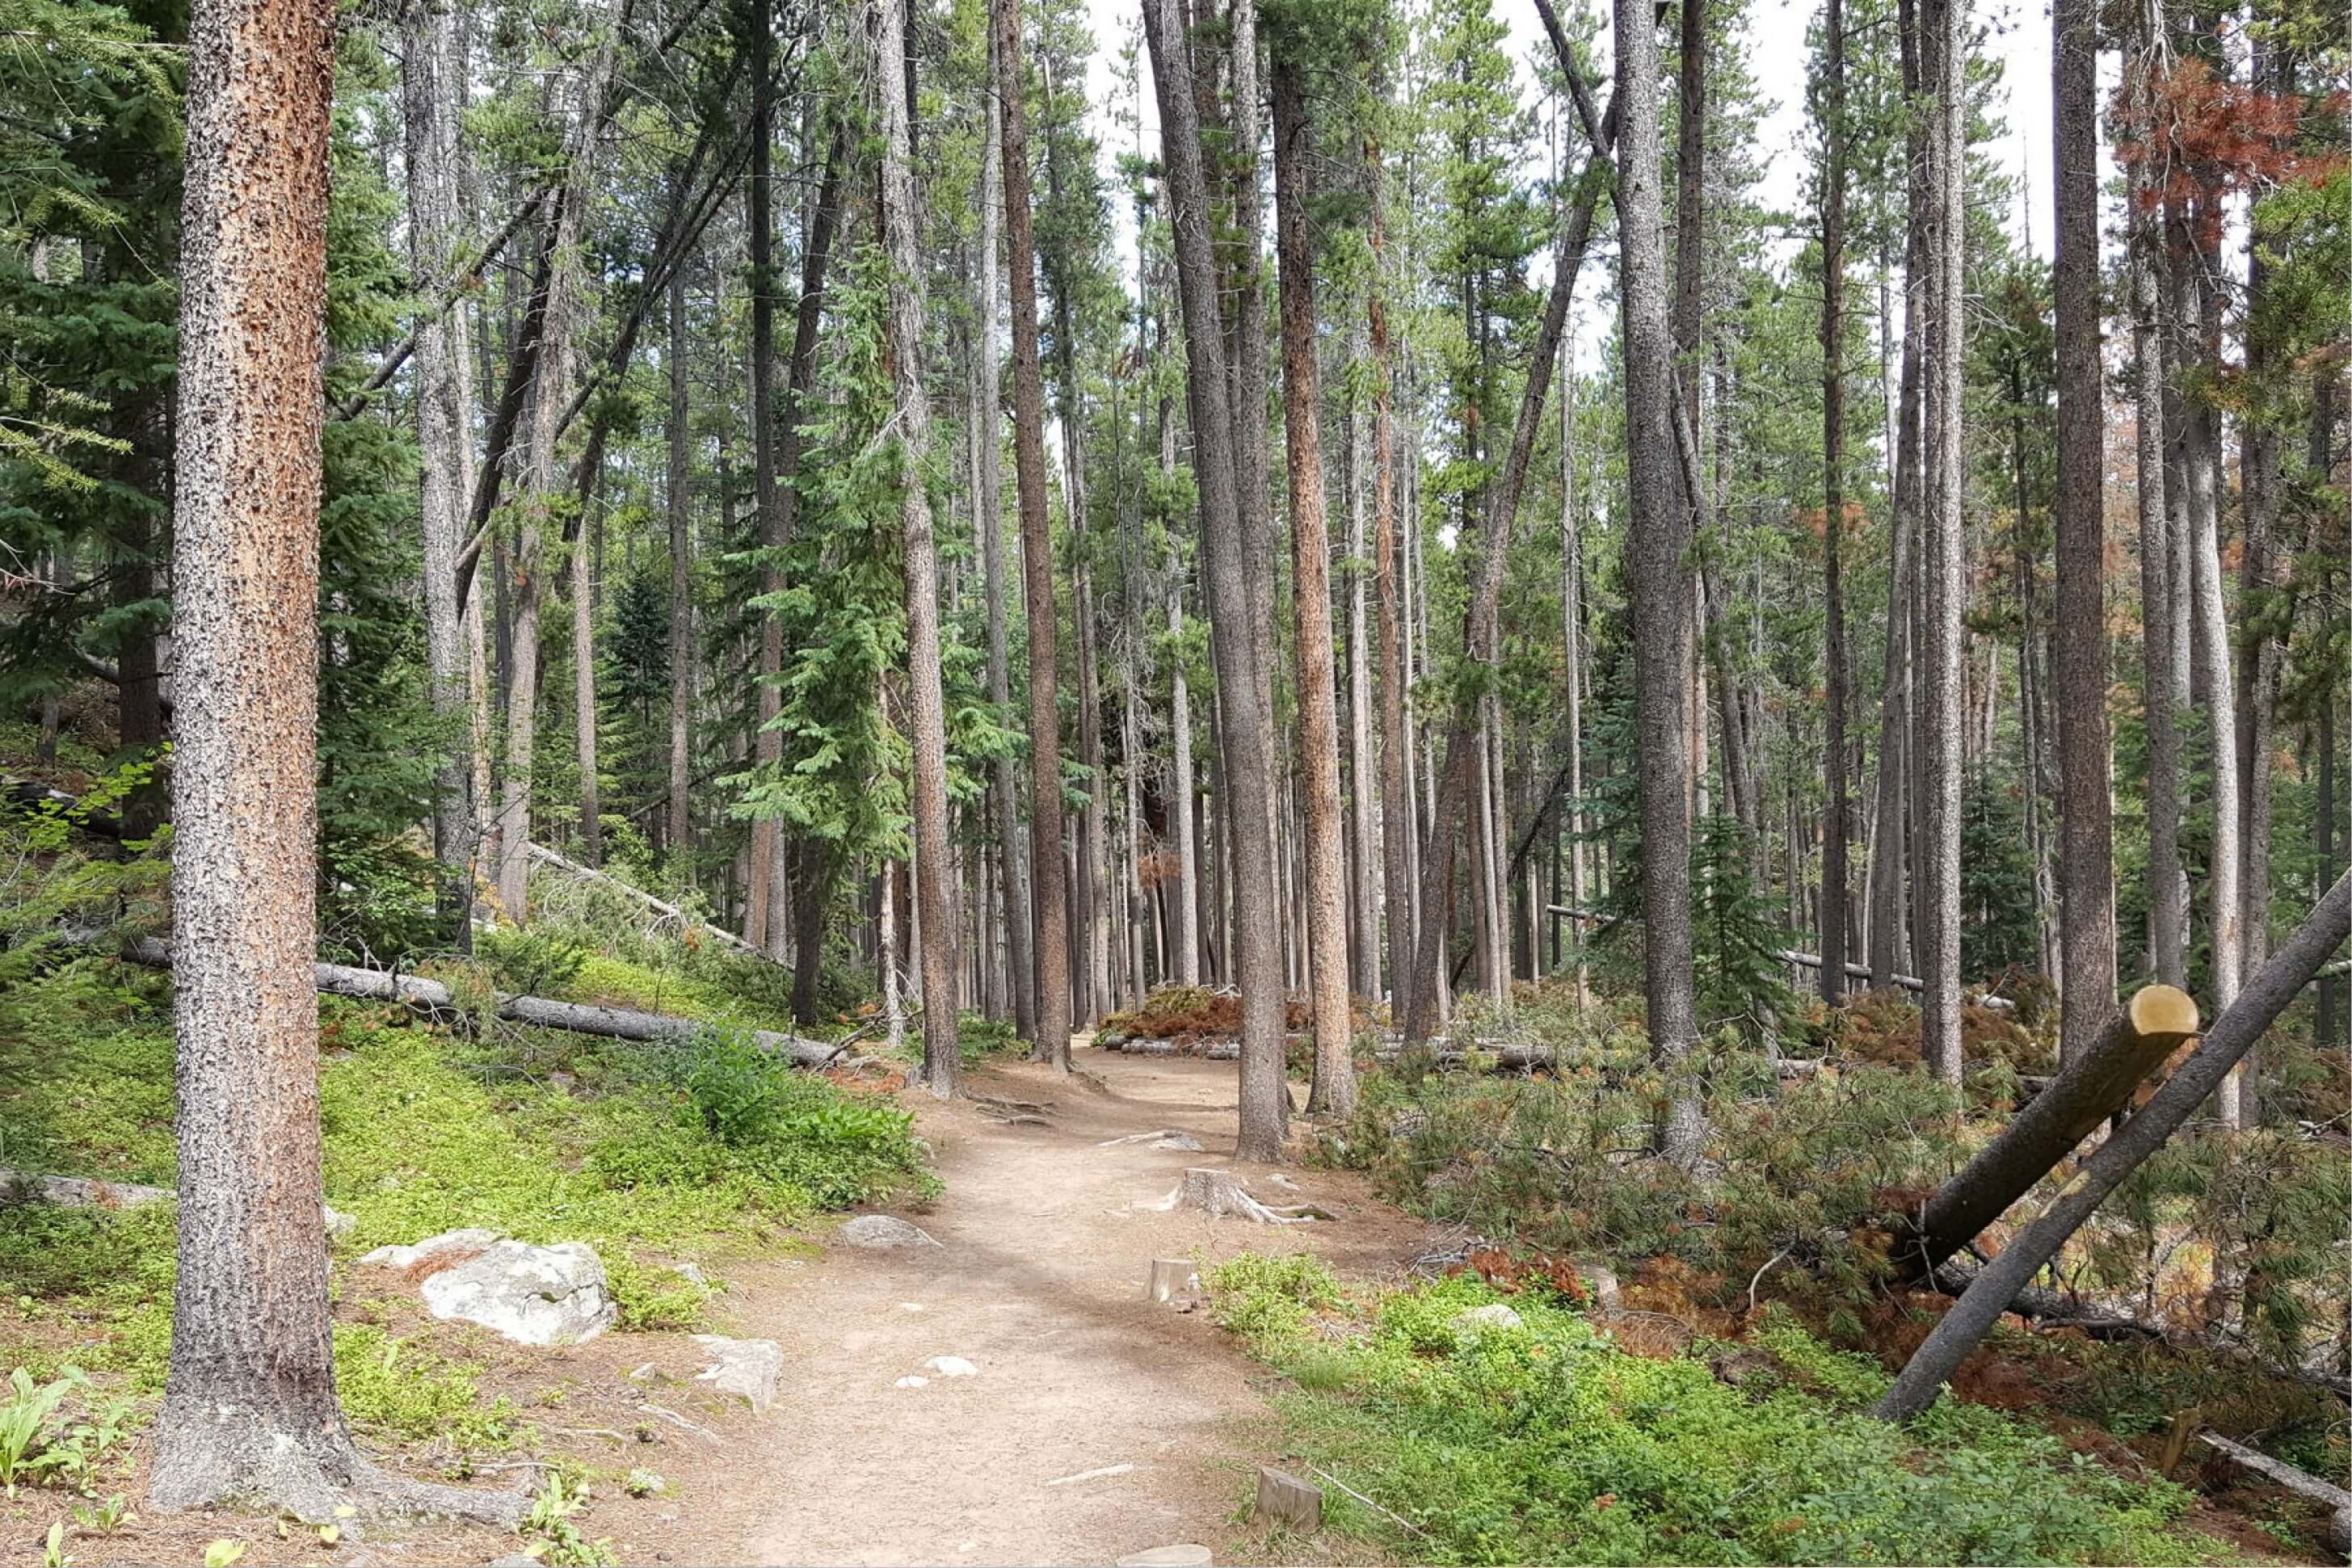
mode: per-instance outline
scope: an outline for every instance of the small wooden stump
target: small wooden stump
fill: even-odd
[[[1118,1558],[1116,1568],[1211,1568],[1213,1558],[1210,1547],[1200,1543],[1183,1542],[1157,1547]]]
[[[1254,1517],[1270,1519],[1287,1525],[1302,1533],[1311,1534],[1318,1531],[1322,1521],[1323,1500],[1320,1489],[1271,1466],[1259,1468]]]
[[[1202,1286],[1193,1262],[1188,1259],[1156,1259],[1151,1261],[1147,1289],[1147,1299],[1161,1304],[1196,1300],[1202,1294]]]

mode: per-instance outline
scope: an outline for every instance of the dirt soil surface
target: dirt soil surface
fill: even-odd
[[[1006,1122],[1006,1109],[973,1100],[941,1105],[910,1091],[948,1192],[929,1212],[909,1214],[940,1246],[868,1251],[835,1240],[814,1264],[737,1272],[737,1331],[782,1343],[788,1387],[747,1452],[731,1498],[689,1522],[691,1539],[662,1543],[678,1561],[769,1563],[1103,1563],[1157,1544],[1208,1542],[1222,1562],[1248,1554],[1249,1531],[1231,1521],[1273,1437],[1251,1364],[1209,1318],[1145,1299],[1152,1259],[1313,1249],[1348,1274],[1390,1276],[1420,1249],[1426,1228],[1367,1195],[1350,1174],[1300,1170],[1282,1173],[1234,1165],[1235,1066],[1182,1058],[1139,1059],[1087,1050],[1074,1079],[1021,1063],[969,1077],[971,1093],[1041,1105],[1045,1124]],[[1264,1202],[1318,1204],[1337,1221],[1273,1226],[1149,1208],[1176,1186],[1187,1165],[1232,1168]],[[1108,1141],[1163,1129],[1183,1130],[1202,1145],[1199,1153]],[[977,1374],[946,1377],[924,1364],[937,1356],[963,1357]]]

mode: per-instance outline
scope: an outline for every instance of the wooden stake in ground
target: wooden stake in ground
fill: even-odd
[[[310,967],[315,940],[318,517],[321,480],[321,356],[334,8],[327,0],[199,0],[191,23],[175,524],[175,922],[185,956],[177,993],[179,1240],[170,1366],[149,1500],[156,1510],[193,1509],[239,1496],[321,1520],[350,1500],[382,1501],[390,1487],[355,1448],[337,1402],[330,1333],[316,1075],[317,1006]],[[509,1518],[520,1501],[451,1494],[448,1506]]]

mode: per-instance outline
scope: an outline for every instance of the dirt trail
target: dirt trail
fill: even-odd
[[[1234,1166],[1264,1199],[1322,1205],[1338,1222],[1279,1227],[1136,1208],[1169,1193],[1186,1165],[1232,1166],[1234,1066],[1181,1059],[1139,1059],[1085,1051],[1081,1077],[1065,1080],[1024,1064],[998,1068],[967,1082],[972,1092],[1050,1103],[1047,1125],[1006,1125],[970,1102],[941,1105],[910,1092],[948,1191],[929,1210],[908,1215],[942,1246],[877,1252],[833,1241],[819,1260],[735,1270],[734,1333],[778,1339],[787,1355],[783,1393],[746,1443],[725,1503],[694,1511],[695,1546],[712,1561],[764,1563],[1101,1563],[1154,1545],[1193,1540],[1224,1550],[1239,1544],[1231,1517],[1251,1466],[1270,1456],[1273,1432],[1248,1362],[1206,1316],[1146,1303],[1143,1286],[1151,1258],[1313,1249],[1347,1273],[1384,1274],[1414,1252],[1423,1229],[1339,1172],[1288,1171],[1298,1190],[1286,1191],[1265,1171]],[[1183,1128],[1202,1143],[1199,1154],[1103,1142],[1155,1128]],[[932,1356],[965,1357],[979,1373],[950,1379],[923,1366]],[[908,1375],[929,1377],[923,1387],[896,1386]]]

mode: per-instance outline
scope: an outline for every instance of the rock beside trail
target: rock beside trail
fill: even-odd
[[[1149,1145],[1156,1149],[1197,1152],[1202,1150],[1202,1145],[1191,1134],[1171,1129]]]
[[[919,1228],[905,1220],[884,1215],[859,1215],[844,1223],[838,1234],[851,1245],[867,1249],[879,1249],[941,1246],[932,1237]]]
[[[974,1364],[961,1356],[946,1355],[934,1357],[924,1363],[925,1370],[944,1377],[956,1378],[978,1375],[979,1369]]]
[[[609,1328],[618,1315],[600,1259],[592,1248],[577,1241],[539,1247],[499,1236],[494,1231],[472,1227],[430,1238],[411,1246],[382,1248],[364,1256],[362,1262],[403,1270],[431,1270],[419,1287],[424,1302],[436,1318],[477,1322],[516,1343],[539,1347],[582,1343]]]
[[[502,1239],[500,1231],[481,1228],[461,1228],[430,1237],[410,1245],[380,1247],[362,1256],[360,1264],[406,1271],[439,1260],[446,1268],[486,1250]]]
[[[720,1392],[742,1397],[754,1414],[764,1413],[773,1403],[783,1360],[782,1346],[772,1339],[740,1340],[711,1334],[695,1334],[692,1339],[713,1359],[697,1379],[713,1383]]]
[[[1504,1303],[1491,1303],[1466,1309],[1451,1319],[1451,1325],[1458,1332],[1475,1334],[1492,1329],[1516,1329],[1522,1326],[1522,1319],[1513,1308]]]
[[[177,1194],[171,1188],[138,1184],[0,1169],[0,1202],[43,1203],[58,1207],[126,1209],[173,1200]],[[355,1218],[321,1203],[321,1214],[329,1236],[348,1235],[356,1226]]]

